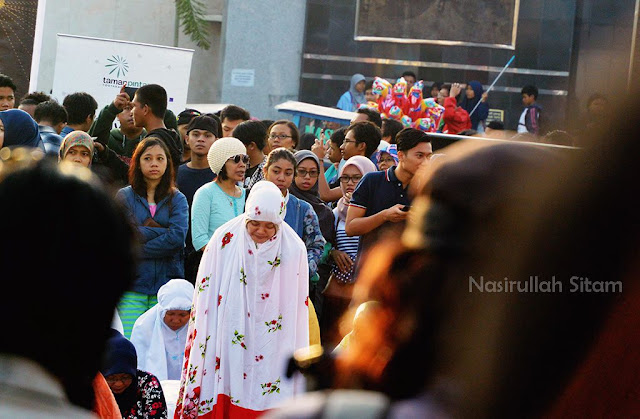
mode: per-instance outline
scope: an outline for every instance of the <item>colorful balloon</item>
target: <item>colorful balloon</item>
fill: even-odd
[[[379,95],[383,99],[387,97],[392,88],[391,83],[385,79],[376,76],[372,84],[372,93]]]
[[[399,107],[394,105],[390,108],[389,113],[389,117],[397,120],[400,121],[404,115],[403,110]]]
[[[432,119],[430,118],[420,118],[415,121],[413,127],[422,131],[427,132],[433,132],[434,130],[434,123]]]

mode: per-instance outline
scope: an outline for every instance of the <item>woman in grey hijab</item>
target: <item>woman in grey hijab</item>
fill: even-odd
[[[365,92],[366,80],[362,74],[354,74],[351,79],[349,90],[341,96],[337,104],[337,108],[347,111],[355,111],[360,104],[366,104]]]

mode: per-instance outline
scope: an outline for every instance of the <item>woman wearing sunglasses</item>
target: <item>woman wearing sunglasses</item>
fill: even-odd
[[[244,212],[246,194],[244,189],[239,186],[243,181],[249,160],[244,144],[238,138],[226,137],[215,141],[209,150],[207,158],[211,169],[216,176],[215,180],[200,187],[195,193],[191,210],[192,243],[195,249],[202,252],[217,228],[228,221]]]

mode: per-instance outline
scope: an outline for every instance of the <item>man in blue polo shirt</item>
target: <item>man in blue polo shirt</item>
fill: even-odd
[[[383,171],[369,173],[362,178],[351,198],[347,214],[345,228],[346,234],[350,236],[361,236],[359,255],[368,249],[384,230],[405,220],[411,199],[408,193],[409,184],[420,167],[429,157],[432,153],[432,148],[429,137],[422,131],[412,128],[405,128],[396,135],[399,164]]]

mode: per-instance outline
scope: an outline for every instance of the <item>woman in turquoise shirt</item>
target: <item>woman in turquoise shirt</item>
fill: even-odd
[[[208,160],[211,170],[217,175],[215,180],[200,187],[194,195],[191,211],[192,244],[196,250],[203,251],[216,229],[228,221],[244,212],[245,198],[245,190],[237,185],[243,181],[249,158],[246,153],[246,148],[240,140],[230,137],[215,140],[208,153]]]

